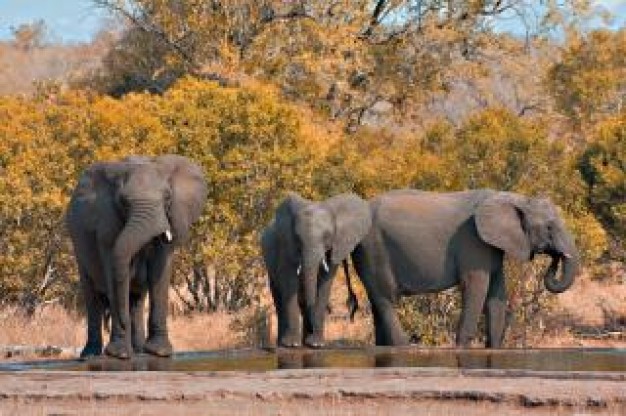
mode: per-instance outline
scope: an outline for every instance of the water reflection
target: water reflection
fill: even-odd
[[[373,347],[371,348],[342,348],[315,350],[301,349],[285,349],[261,350],[255,349],[185,353],[177,354],[172,358],[159,358],[147,355],[136,356],[129,360],[121,360],[105,357],[97,357],[83,362],[62,360],[42,362],[0,364],[0,370],[10,371],[36,369],[87,371],[262,371],[289,369],[328,368],[420,367],[428,367],[474,369],[508,369],[562,371],[613,371],[626,372],[626,349],[556,349],[520,350],[452,349],[429,349],[414,347],[397,348],[385,347]]]
[[[123,360],[103,357],[99,357],[88,360],[85,363],[87,371],[172,371],[174,366],[174,361],[168,358],[162,358],[145,355],[140,355],[128,360]]]

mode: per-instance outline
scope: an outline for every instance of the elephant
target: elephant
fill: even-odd
[[[84,170],[72,194],[66,214],[66,224],[73,244],[87,316],[87,340],[80,357],[102,355],[102,326],[104,314],[108,309],[111,319],[110,339],[104,351],[108,355],[120,358],[129,358],[132,352],[145,352],[158,356],[170,356],[172,351],[166,323],[169,285],[175,248],[187,240],[191,226],[201,215],[207,196],[207,186],[202,169],[189,159],[178,155],[164,155],[155,157],[133,156],[117,161],[95,163]],[[148,333],[146,340],[143,313],[145,294],[149,295]]]
[[[404,345],[408,340],[402,329],[393,306],[401,296],[442,291],[459,285],[462,297],[462,310],[456,336],[456,345],[462,347],[469,346],[477,330],[477,324],[482,311],[486,317],[486,348],[501,348],[506,324],[506,295],[503,259],[505,253],[520,261],[532,260],[536,254],[548,254],[552,260],[543,277],[544,287],[553,294],[563,292],[571,286],[579,269],[579,255],[572,236],[557,213],[557,209],[548,199],[527,197],[521,194],[484,189],[457,192],[443,193],[407,189],[387,192],[371,199],[372,225],[368,234],[353,252],[353,261],[366,290],[372,308],[376,345]],[[555,277],[560,262],[562,266],[561,278]]]
[[[333,278],[339,265],[343,262],[349,286],[346,260],[352,251],[368,231],[371,224],[369,205],[365,201],[353,193],[340,194],[319,202],[310,201],[295,193],[290,193],[277,207],[273,221],[262,231],[261,246],[264,262],[268,273],[270,289],[277,313],[278,329],[277,346],[296,347],[302,344],[314,348],[322,347],[324,322]],[[351,316],[357,308],[356,297],[348,285]],[[304,328],[300,330],[300,317]]]

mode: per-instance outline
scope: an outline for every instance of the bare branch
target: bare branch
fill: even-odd
[[[148,33],[151,33],[155,35],[167,45],[176,51],[181,57],[193,70],[197,69],[197,65],[194,60],[180,44],[179,45],[180,40],[186,38],[190,33],[186,33],[177,41],[171,40],[166,33],[155,25],[145,20],[140,18],[116,2],[107,0],[92,0],[95,5],[108,10],[111,12],[121,15],[135,26]]]

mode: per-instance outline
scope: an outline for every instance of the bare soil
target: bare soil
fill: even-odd
[[[330,369],[286,370],[263,372],[101,372],[33,371],[0,373],[0,415],[81,415],[85,414],[184,415],[208,414],[215,415],[239,414],[248,415],[292,414],[301,415],[375,415],[398,414],[431,415],[461,414],[465,416],[482,415],[495,410],[497,414],[526,415],[626,414],[626,373],[546,372],[511,370],[472,370],[408,368],[398,369]]]

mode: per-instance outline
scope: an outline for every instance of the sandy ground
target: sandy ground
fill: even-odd
[[[285,370],[262,372],[103,372],[33,371],[0,373],[0,415],[125,415],[198,415],[202,414],[221,415],[233,414],[256,415],[294,414],[299,415],[374,415],[399,414],[428,415],[462,414],[466,416],[482,415],[494,410],[499,414],[522,415],[576,415],[597,414],[626,415],[626,373],[554,372],[511,370],[465,370],[434,368],[394,368],[390,369],[327,369]]]

